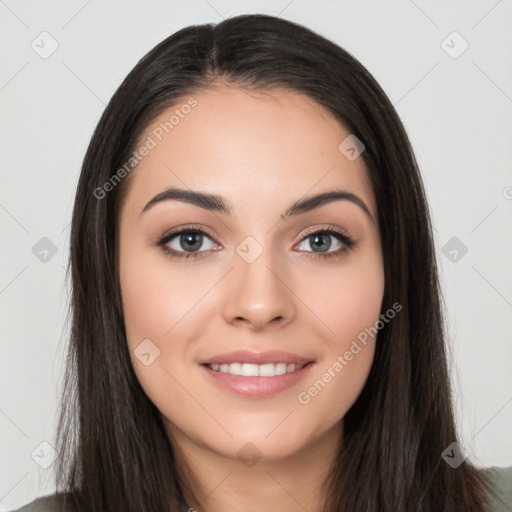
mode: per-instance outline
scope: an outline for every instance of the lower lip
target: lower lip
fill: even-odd
[[[254,398],[263,398],[270,397],[289,389],[296,385],[309,374],[310,370],[316,363],[310,362],[300,369],[293,372],[271,377],[250,377],[214,371],[205,365],[200,366],[210,380],[219,387],[239,396]]]

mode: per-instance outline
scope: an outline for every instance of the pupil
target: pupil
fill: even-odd
[[[187,248],[187,244],[189,244],[189,248],[193,250],[199,249],[201,245],[202,241],[202,237],[201,233],[188,233],[181,236],[180,242],[184,248]]]
[[[325,235],[313,235],[313,240],[315,241],[311,244],[314,248],[315,246],[319,248],[319,252],[323,252],[327,251],[330,247],[331,243],[330,238],[329,236],[324,234]],[[327,246],[321,248],[322,244],[322,243]]]

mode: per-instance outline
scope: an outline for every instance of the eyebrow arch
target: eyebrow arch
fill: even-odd
[[[191,204],[207,210],[230,214],[232,209],[222,196],[201,192],[171,187],[158,194],[149,201],[142,210],[140,215],[147,211],[157,204],[166,201],[175,200]],[[342,190],[336,190],[318,194],[301,199],[292,204],[281,216],[283,220],[312,210],[336,200],[347,200],[358,206],[369,218],[372,222],[374,220],[368,208],[361,198],[353,193]]]

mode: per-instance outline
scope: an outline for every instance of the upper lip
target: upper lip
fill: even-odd
[[[271,363],[283,363],[299,365],[304,365],[313,360],[311,359],[302,357],[298,355],[278,350],[274,350],[262,352],[257,352],[246,350],[235,350],[237,351],[228,352],[199,360],[199,364],[221,364],[242,363],[257,364],[259,365]]]

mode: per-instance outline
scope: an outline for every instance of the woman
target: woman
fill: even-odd
[[[75,202],[71,232],[72,332],[58,437],[57,495],[31,504],[46,510],[172,511],[176,510],[389,511],[496,511],[502,496],[494,495],[490,479],[466,459],[457,441],[446,362],[440,295],[430,220],[423,185],[407,135],[389,99],[366,69],[344,50],[302,26],[271,16],[245,14],[214,25],[190,26],[164,40],[139,62],[114,94],[97,127],[84,160]]]

